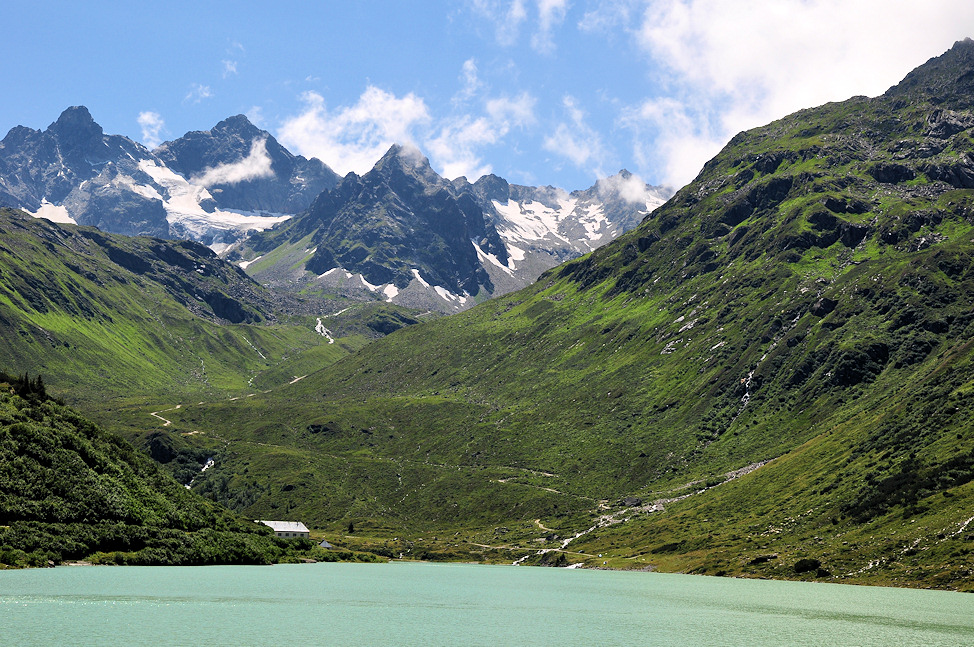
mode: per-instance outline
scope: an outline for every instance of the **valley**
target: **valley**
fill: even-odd
[[[49,389],[106,429],[120,434],[193,492],[247,519],[300,519],[338,546],[388,557],[664,571],[729,576],[974,590],[974,211],[974,42],[966,40],[922,66],[884,94],[810,108],[734,137],[691,181],[654,210],[641,182],[638,202],[609,197],[608,187],[570,194],[512,185],[495,177],[447,182],[410,149],[394,146],[367,175],[347,175],[281,224],[230,243],[221,257],[200,243],[127,236],[39,220],[9,209],[0,215],[0,328],[8,371],[41,373]],[[518,286],[499,279],[527,258],[527,238],[554,261]],[[610,224],[625,204],[631,227]]]

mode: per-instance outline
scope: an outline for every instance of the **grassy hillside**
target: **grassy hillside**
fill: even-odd
[[[184,407],[171,416],[176,430],[221,434],[225,451],[195,487],[249,515],[271,509],[296,510],[324,527],[353,526],[381,546],[404,534],[446,553],[613,566],[974,588],[974,529],[970,529],[974,436],[970,421],[974,324],[974,181],[973,96],[974,44],[967,41],[919,70],[884,96],[821,106],[736,137],[694,180],[628,235],[584,258],[548,272],[531,288],[437,322],[402,330],[286,388],[238,402]]]
[[[4,235],[0,247],[0,333],[9,368],[45,374],[51,386],[80,399],[111,398],[130,393],[163,392],[228,393],[246,389],[250,378],[303,351],[314,350],[324,364],[347,352],[348,346],[330,344],[314,330],[316,322],[295,303],[280,301],[237,269],[219,260],[208,249],[194,243],[106,235],[93,229],[62,226],[12,211],[0,213]]]
[[[68,408],[48,398],[41,378],[14,378],[0,372],[0,566],[43,566],[73,559],[115,564],[180,564],[267,563],[308,558],[324,559],[355,558],[347,552],[327,553],[308,540],[294,541],[276,539],[268,527],[244,520],[184,488],[123,440],[103,431]]]
[[[154,428],[165,420],[152,414],[188,401],[228,399],[278,387],[309,374],[399,327],[418,322],[418,313],[386,304],[368,304],[277,295],[256,283],[241,270],[217,258],[210,250],[193,242],[114,236],[93,229],[50,223],[13,210],[0,210],[0,347],[8,370],[44,375],[54,392],[140,445],[156,443],[152,453],[159,458],[178,456],[185,465],[175,471],[188,479],[185,469],[198,471],[213,443],[188,441]]]

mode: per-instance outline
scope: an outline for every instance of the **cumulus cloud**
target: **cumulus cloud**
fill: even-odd
[[[223,164],[214,167],[208,168],[202,173],[191,178],[190,182],[204,187],[208,187],[219,184],[232,184],[273,176],[272,161],[267,152],[266,146],[267,140],[263,138],[253,140],[248,156],[235,163]]]
[[[486,114],[481,116],[463,115],[448,119],[435,135],[430,137],[424,142],[434,162],[446,178],[453,178],[463,176],[473,181],[492,171],[491,165],[483,162],[480,151],[483,147],[499,143],[513,128],[522,128],[535,123],[534,107],[537,100],[526,92],[516,97],[501,97],[487,100],[485,106]]]
[[[142,141],[148,148],[152,149],[159,146],[165,126],[164,120],[160,114],[152,111],[143,111],[138,116],[137,120],[142,132]]]
[[[329,110],[322,95],[312,92],[303,94],[305,109],[298,115],[285,120],[278,133],[279,142],[301,155],[317,157],[337,172],[343,174],[353,171],[360,174],[368,171],[393,143],[410,144],[415,142],[414,130],[430,121],[430,115],[424,100],[411,93],[400,97],[370,85],[353,105]]]
[[[656,196],[639,176],[632,174],[626,175],[619,174],[597,180],[597,190],[600,196],[615,195],[630,203],[644,205],[651,201],[656,202]]]
[[[666,180],[678,186],[691,179],[709,157],[736,132],[761,125],[802,108],[845,99],[857,94],[878,95],[900,80],[910,69],[944,50],[953,41],[965,37],[974,19],[974,5],[966,0],[929,0],[920,11],[911,0],[777,0],[773,3],[750,1],[730,3],[719,0],[645,0],[640,18],[633,32],[637,43],[663,71],[661,80],[675,100],[650,99],[625,115],[629,127],[645,132],[658,131],[659,156],[666,169]],[[633,15],[633,4],[625,0],[604,0],[597,13],[588,14],[588,24],[603,27],[622,15]]]
[[[222,76],[225,80],[228,76],[237,75],[237,69],[238,63],[234,60],[222,60],[223,69]]]
[[[606,155],[601,136],[590,126],[586,123],[584,111],[579,107],[575,98],[567,95],[563,100],[563,104],[569,117],[569,121],[559,123],[552,134],[545,137],[543,144],[545,149],[568,159],[577,167],[592,170],[595,175],[604,175],[603,166]]]
[[[536,99],[527,92],[514,96],[489,96],[479,77],[475,60],[469,59],[462,65],[460,73],[460,91],[453,99],[454,114],[438,116],[435,122],[424,100],[411,93],[401,97],[373,86],[368,87],[354,105],[329,108],[320,94],[310,92],[303,95],[304,108],[299,114],[285,119],[276,134],[280,142],[296,153],[319,158],[341,175],[353,171],[360,174],[368,172],[393,143],[406,147],[421,146],[428,154],[435,169],[446,178],[466,177],[472,181],[492,171],[492,166],[483,159],[484,149],[501,143],[513,130],[526,128],[536,123],[535,110]]]
[[[489,164],[483,163],[476,149],[482,146],[495,143],[500,136],[499,132],[486,118],[480,117],[463,116],[450,121],[441,128],[438,135],[424,142],[431,156],[445,177],[452,178],[463,176],[473,180],[491,172],[492,168]]]
[[[646,99],[642,104],[624,111],[619,121],[620,125],[633,133],[633,156],[639,167],[654,169],[660,182],[671,187],[678,187],[688,182],[707,160],[714,156],[727,141],[728,136],[719,126],[715,129],[711,124],[712,116],[699,104],[674,98]]]

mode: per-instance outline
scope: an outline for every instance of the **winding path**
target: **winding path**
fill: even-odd
[[[152,412],[148,414],[164,422],[163,426],[167,427],[172,425],[172,421],[165,418],[158,414],[165,412],[177,410],[181,408],[183,404],[179,404],[174,407],[167,409],[161,410],[156,412]]]

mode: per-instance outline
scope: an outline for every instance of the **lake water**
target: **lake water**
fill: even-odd
[[[0,572],[0,643],[14,645],[134,645],[275,646],[284,645],[650,645],[659,646],[904,645],[945,646],[974,645],[974,594],[643,573],[491,566],[395,563],[287,565],[267,567],[70,567]]]

